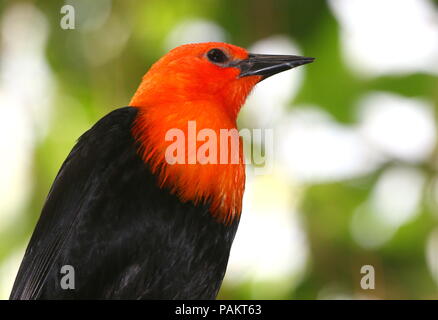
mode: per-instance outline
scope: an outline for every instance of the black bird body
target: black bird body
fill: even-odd
[[[221,132],[237,132],[237,116],[246,98],[256,84],[271,75],[314,61],[307,57],[249,54],[245,49],[225,43],[210,42],[182,45],[172,50],[156,62],[145,75],[129,104],[137,107],[125,107],[112,112],[99,121],[81,137],[62,166],[52,186],[20,267],[10,299],[212,299],[216,297],[226,270],[230,249],[238,226],[245,183],[245,168],[242,144],[237,134],[237,142],[222,145]],[[190,143],[191,133],[181,144],[184,148],[182,162],[176,165],[168,160],[168,134],[172,128],[183,132],[194,121],[199,131],[195,134],[196,141],[204,129],[215,134],[205,143],[216,148],[206,149],[197,141]],[[60,273],[66,265],[74,268],[74,289],[60,285],[67,274]],[[228,160],[233,155],[237,155],[238,161]],[[68,269],[69,281],[73,273]]]
[[[112,112],[103,118],[81,137],[62,166],[50,191],[20,268],[11,295],[10,299],[215,299],[224,276],[231,246],[238,224],[238,218],[229,226],[219,222],[209,213],[207,205],[197,206],[190,202],[183,203],[174,195],[164,189],[158,187],[156,178],[138,154],[138,145],[130,132],[138,112],[137,108],[125,107]],[[73,266],[75,273],[75,289],[62,289],[60,283],[63,276],[60,272],[63,265]]]

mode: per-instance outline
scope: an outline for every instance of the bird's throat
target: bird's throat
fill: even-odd
[[[133,127],[133,134],[140,146],[139,151],[142,158],[150,167],[153,174],[156,175],[159,186],[168,190],[179,197],[182,202],[191,202],[195,205],[207,205],[212,215],[222,222],[227,224],[240,217],[245,180],[245,171],[242,141],[238,134],[235,122],[222,112],[219,107],[210,105],[205,101],[191,102],[190,108],[179,105],[173,105],[146,107],[139,107],[139,112]]]

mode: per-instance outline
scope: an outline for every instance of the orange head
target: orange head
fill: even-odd
[[[235,120],[239,109],[252,88],[259,80],[260,76],[239,78],[240,70],[236,67],[228,67],[231,61],[245,60],[249,56],[246,50],[235,46],[223,43],[202,43],[185,45],[175,48],[155,63],[144,77],[142,83],[131,101],[131,105],[138,106],[150,103],[176,103],[201,100],[214,100],[223,107],[223,111]]]
[[[241,145],[239,149],[239,163],[188,163],[188,160],[183,163],[169,164],[165,156],[167,149],[172,142],[166,140],[166,134],[172,129],[179,129],[188,137],[188,122],[196,122],[196,130],[208,129],[219,134],[221,129],[236,129],[236,120],[239,111],[249,93],[258,82],[276,73],[313,61],[313,59],[297,56],[249,54],[245,49],[225,43],[204,43],[183,45],[172,50],[153,65],[145,75],[129,105],[138,107],[140,112],[133,129],[133,134],[141,145],[141,155],[158,177],[158,183],[178,195],[182,202],[191,201],[197,204],[204,203],[210,205],[210,211],[222,221],[230,222],[240,214],[244,185],[244,168]],[[185,142],[185,161],[190,157],[190,152],[197,152],[203,145],[203,141],[196,141],[196,147],[190,151],[189,142]],[[219,137],[213,144],[217,145],[219,154],[224,147],[219,145]]]

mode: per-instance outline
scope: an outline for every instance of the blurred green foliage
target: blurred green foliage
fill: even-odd
[[[267,1],[263,0],[145,1],[113,1],[106,24],[111,24],[115,19],[131,32],[121,52],[104,63],[93,63],[89,56],[94,54],[97,60],[108,49],[102,40],[112,36],[107,25],[83,33],[79,21],[76,30],[62,30],[59,26],[61,1],[29,1],[38,7],[48,21],[49,35],[46,56],[56,81],[56,93],[53,113],[48,134],[36,147],[33,159],[33,192],[24,214],[17,217],[13,227],[0,233],[0,261],[25,245],[33,229],[50,186],[61,164],[79,136],[102,116],[111,110],[127,104],[148,67],[164,53],[164,38],[181,20],[200,17],[213,21],[223,27],[229,35],[229,42],[244,47],[273,34],[286,34],[300,45],[304,55],[317,57],[317,63],[307,70],[304,82],[298,94],[289,105],[320,105],[337,120],[346,124],[354,122],[355,116],[352,107],[364,93],[373,90],[389,91],[408,97],[422,97],[431,99],[438,108],[438,81],[436,76],[420,73],[363,79],[354,74],[345,63],[340,47],[339,25],[329,9],[326,0]],[[437,287],[426,264],[425,245],[429,234],[437,224],[437,216],[428,204],[425,193],[420,214],[412,221],[402,226],[390,240],[378,249],[362,249],[352,238],[350,231],[351,217],[358,206],[366,200],[381,171],[364,177],[325,184],[307,185],[299,206],[310,247],[310,259],[307,270],[302,280],[294,290],[274,297],[288,299],[314,299],[320,297],[321,290],[328,287],[352,295],[357,294],[366,297],[368,293],[361,290],[359,269],[362,264],[373,264],[379,271],[376,275],[377,288],[371,295],[378,298],[438,298]],[[252,298],[250,284],[243,284],[237,288],[224,286],[220,298],[242,299]],[[432,157],[422,168],[430,181],[436,173],[436,158]],[[2,0],[0,4],[0,17],[6,8],[18,2],[17,0]],[[275,293],[275,283],[264,286]],[[99,12],[99,7],[95,7],[88,15]],[[72,0],[64,3],[76,3]]]

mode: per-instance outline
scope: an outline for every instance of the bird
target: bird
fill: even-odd
[[[176,139],[169,140],[168,133],[174,129],[189,135],[188,123],[194,122],[197,130],[207,129],[218,134],[223,130],[237,129],[236,119],[242,106],[255,85],[270,76],[312,62],[314,58],[295,55],[277,55],[250,53],[245,49],[231,44],[219,42],[183,44],[171,50],[150,67],[128,105],[112,111],[98,121],[80,137],[62,165],[50,189],[16,277],[10,297],[14,300],[53,299],[216,299],[226,271],[231,247],[239,224],[245,183],[245,167],[241,146],[242,140],[238,138],[237,161],[201,163],[200,159],[190,160],[202,146],[202,141],[196,141],[191,148],[187,140],[181,144],[184,155],[169,159],[169,147]],[[65,274],[65,266],[72,267],[72,283],[67,287],[61,283]],[[225,151],[233,152],[228,145]]]

